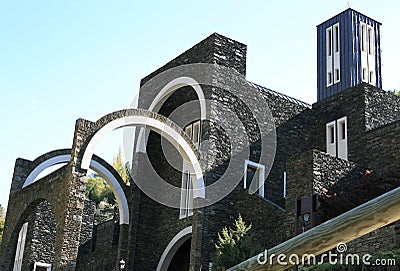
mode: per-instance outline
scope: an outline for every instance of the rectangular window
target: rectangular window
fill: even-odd
[[[375,79],[374,81],[374,72],[372,71],[370,71],[369,77],[369,81],[370,83],[374,83]]]
[[[340,80],[340,73],[339,69],[335,69],[335,82],[339,82]]]
[[[245,160],[244,183],[244,187],[245,189],[249,189],[249,194],[257,193],[261,196],[264,197],[264,186],[265,166],[248,160]]]
[[[326,41],[327,39],[327,55],[330,56],[332,55],[332,27],[328,27],[326,33],[327,37]]]
[[[26,238],[28,227],[28,222],[27,222],[25,223],[24,223],[19,233],[16,251],[13,271],[21,271],[23,258],[25,247]]]
[[[192,182],[192,178],[189,172],[190,171],[185,171],[182,176],[181,194],[180,213],[179,217],[180,219],[188,217],[192,215],[193,215],[193,203]]]
[[[328,81],[328,86],[333,84],[332,77],[332,73],[330,72],[328,72],[328,79],[327,77]]]
[[[330,126],[330,137],[329,135],[330,139],[330,142],[331,144],[335,143],[335,128],[334,126]]]
[[[194,144],[198,147],[200,140],[200,123],[199,121],[195,121],[197,122],[193,123],[193,135],[192,140]]]
[[[346,131],[345,122],[342,122],[341,125],[341,138],[342,140],[346,139]]]
[[[339,30],[339,24],[335,24],[333,29],[334,35],[334,50],[337,54],[338,53],[340,49],[340,45]]]
[[[371,55],[375,54],[374,53],[374,31],[372,27],[368,27],[368,53]]]
[[[366,52],[366,45],[367,41],[366,32],[366,25],[362,23],[361,26],[361,50],[365,52]]]
[[[336,132],[336,121],[333,121],[326,124],[326,152],[331,155],[334,156],[336,156],[336,136],[335,138]]]
[[[337,143],[337,157],[343,159],[347,160],[348,156],[347,141],[347,117],[343,117],[343,118],[337,120],[337,125],[338,129],[337,138],[338,138]]]
[[[37,262],[35,262],[34,265],[33,271],[51,271],[52,269],[52,265],[47,263]]]
[[[362,70],[362,81],[367,82],[368,82],[367,71],[366,67],[365,69],[364,67]]]

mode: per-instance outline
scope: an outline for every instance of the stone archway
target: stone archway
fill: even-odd
[[[188,226],[190,227],[185,228],[182,230],[177,234],[175,236],[169,243],[165,249],[161,257],[156,270],[159,271],[168,271],[168,269],[176,254],[181,247],[186,244],[187,245],[188,240],[191,240],[192,232],[192,226]]]
[[[111,165],[99,157],[94,154],[91,160],[89,168],[97,172],[101,177],[105,179],[112,189],[117,201],[119,209],[120,219],[120,224],[129,224],[129,207],[127,199],[122,187],[122,182],[119,177],[118,173],[113,170]],[[36,181],[37,176],[46,169],[58,164],[67,163],[71,160],[71,149],[63,149],[61,150],[56,150],[45,154],[35,159],[37,166],[30,172],[23,185],[22,188],[24,188],[32,184]]]

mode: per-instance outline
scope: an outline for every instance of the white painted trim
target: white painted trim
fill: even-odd
[[[247,171],[248,166],[250,166],[257,169],[259,176],[258,175],[259,184],[257,184],[257,186],[259,193],[260,196],[264,197],[264,193],[265,177],[265,166],[261,164],[256,163],[246,159],[245,161],[244,174],[244,188],[247,189],[246,185]],[[252,194],[256,191],[249,191],[249,194]]]
[[[204,93],[199,83],[194,79],[190,77],[178,77],[167,84],[163,87],[154,99],[150,105],[146,110],[152,111],[158,113],[160,109],[166,100],[178,89],[185,86],[191,86],[197,94],[200,105],[200,119],[205,121],[206,117],[206,104],[205,100]],[[138,138],[137,143],[136,152],[142,153],[146,153],[146,142],[148,137],[145,133],[143,128],[139,128]]]
[[[285,170],[283,173],[283,197],[286,198],[287,192],[287,173]]]
[[[91,158],[97,145],[107,134],[116,129],[124,127],[142,125],[161,135],[169,141],[175,148],[180,150],[184,159],[190,161],[189,166],[189,171],[196,176],[197,182],[193,182],[194,189],[193,198],[205,198],[205,188],[201,165],[195,153],[189,143],[181,136],[179,132],[159,120],[143,116],[125,116],[109,122],[95,133],[89,142],[83,156],[81,166],[82,169],[88,169]]]
[[[181,245],[191,237],[192,233],[192,226],[190,226],[180,231],[169,243],[165,249],[161,257],[156,270],[159,271],[167,271],[169,265],[173,257]]]
[[[70,154],[67,154],[63,155],[59,155],[48,159],[39,164],[38,166],[34,168],[28,176],[25,182],[24,183],[22,188],[24,188],[29,185],[35,182],[36,179],[38,175],[46,169],[52,166],[63,163],[68,163],[70,160],[71,156]]]
[[[13,271],[21,271],[22,267],[22,263],[24,254],[26,238],[28,227],[28,222],[24,223],[19,232],[16,250],[14,261],[14,264]]]
[[[124,192],[118,181],[110,171],[105,167],[98,162],[92,159],[90,162],[90,168],[98,173],[102,177],[105,179],[110,186],[116,198],[118,204],[120,216],[120,224],[129,224],[129,208],[127,200]],[[52,166],[63,163],[68,163],[72,157],[69,153],[65,155],[59,155],[51,158],[44,161],[35,168],[29,175],[24,183],[23,188],[35,182],[38,175],[44,170]]]
[[[347,123],[347,118],[346,116],[337,120],[337,157],[342,159],[347,160],[348,158],[348,142]],[[345,137],[343,139],[342,136],[342,132],[344,132]],[[342,124],[344,124],[344,131],[342,131]]]
[[[172,94],[174,92],[181,87],[190,86],[194,89],[198,97],[200,104],[200,111],[201,117],[200,115],[201,120],[206,120],[206,105],[203,91],[199,83],[194,79],[190,77],[180,77],[171,81],[163,87],[154,99],[148,109],[149,111],[158,112],[163,104]]]
[[[52,269],[52,264],[45,263],[39,262],[35,262],[34,265],[34,267],[33,271],[36,271],[36,267],[43,267],[47,269],[47,271],[51,271]]]
[[[333,121],[326,124],[326,153],[336,157],[336,141],[337,143],[336,136],[336,121]],[[333,128],[333,135],[331,132],[331,128]],[[333,138],[333,142],[331,142],[332,140]]]

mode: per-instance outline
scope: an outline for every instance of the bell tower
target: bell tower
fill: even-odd
[[[318,101],[344,90],[364,82],[368,83],[382,89],[381,68],[380,23],[350,8],[324,22],[317,26],[317,89],[318,93],[317,97]]]

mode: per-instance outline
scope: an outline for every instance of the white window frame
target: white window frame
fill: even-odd
[[[193,184],[193,177],[188,170],[184,170],[182,175],[181,196],[180,208],[179,219],[187,218],[188,217],[193,215]]]
[[[348,139],[347,116],[338,119],[330,122],[326,124],[326,152],[331,155],[342,159],[347,160],[348,158]],[[344,131],[343,129],[344,126]],[[344,139],[343,137],[344,134]]]
[[[248,166],[249,168],[255,169],[258,174],[258,179],[260,183],[258,184],[257,185],[257,190],[259,195],[263,197],[264,197],[265,183],[265,166],[261,164],[256,163],[246,159],[245,161],[244,170],[244,189],[248,189],[250,189],[246,187],[247,173]],[[256,191],[252,192],[249,190],[249,194],[252,194]],[[252,179],[250,186],[253,184],[253,180]]]
[[[34,263],[34,267],[33,271],[36,271],[37,267],[42,267],[47,269],[47,271],[52,271],[52,264],[45,263],[41,262],[36,262]]]
[[[283,197],[286,198],[287,192],[287,172],[285,171],[283,171]]]
[[[360,31],[361,47],[361,51],[363,52],[367,52],[367,27],[365,23],[361,23],[360,26]]]
[[[333,28],[331,25],[330,27],[326,28],[326,69],[327,69],[326,73],[327,87],[328,87],[334,84],[333,72]]]
[[[28,222],[26,222],[22,226],[18,236],[18,239],[16,251],[13,271],[21,271],[25,247],[26,238],[28,227]]]
[[[347,118],[346,116],[337,120],[337,157],[346,160],[348,159],[348,136],[347,129],[348,131],[347,124]],[[344,139],[342,136],[344,133]],[[343,125],[344,127],[344,132],[343,129]]]
[[[338,155],[337,154],[336,147],[336,121],[332,121],[326,124],[326,152],[331,155],[334,156]],[[333,128],[333,133],[332,131]]]
[[[368,48],[368,54],[370,55],[374,55],[375,47],[374,29],[373,27],[369,26],[367,28]]]
[[[198,120],[187,125],[184,129],[187,134],[198,149],[200,144],[201,128],[201,124],[200,120]]]
[[[335,84],[339,82],[340,82],[340,29],[339,22],[332,26],[334,27],[332,28],[333,34],[332,32],[333,38],[333,83]]]

